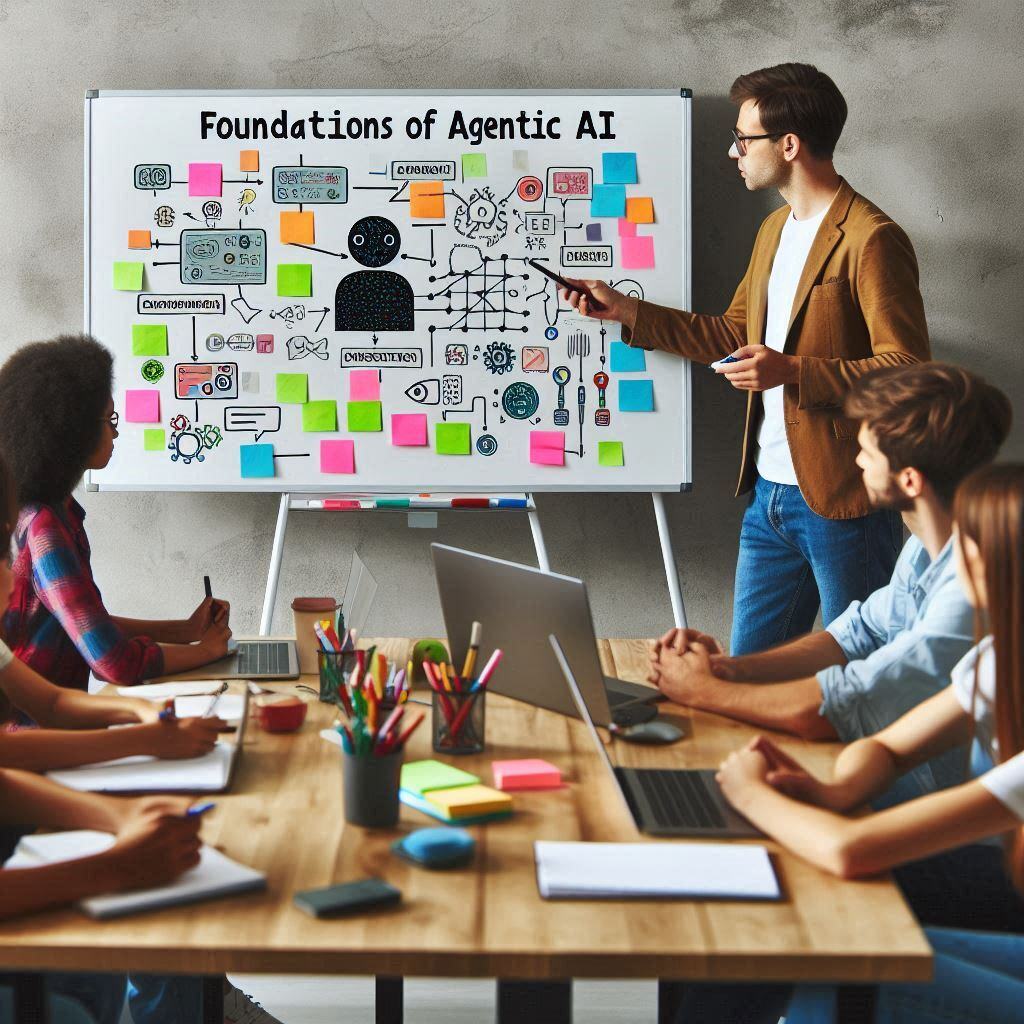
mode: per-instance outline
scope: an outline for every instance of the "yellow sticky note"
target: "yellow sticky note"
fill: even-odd
[[[133,249],[148,249],[152,248],[151,232],[148,230],[128,230],[128,248]]]
[[[246,150],[241,150],[239,154],[239,170],[243,172],[258,172],[260,167],[259,150],[251,149]]]
[[[315,237],[314,213],[310,211],[281,211],[280,216],[280,241],[284,244],[294,243],[306,245],[314,245]]]
[[[654,223],[654,214],[653,199],[649,197],[627,197],[626,202],[626,220],[635,223],[645,224]]]
[[[445,217],[444,194],[444,183],[439,181],[410,182],[410,214],[412,218],[436,219]]]

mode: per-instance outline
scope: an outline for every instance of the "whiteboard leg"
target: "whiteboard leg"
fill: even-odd
[[[678,568],[673,551],[664,505],[663,496],[660,492],[653,492],[652,497],[659,536],[675,626],[679,628],[687,628],[687,623],[681,590]]]
[[[538,566],[544,572],[550,572],[550,566],[545,543],[536,509],[528,510],[528,517],[537,556]],[[533,504],[533,495],[527,495],[528,500]]]
[[[271,555],[259,632],[260,637],[270,635],[282,560],[290,501],[290,495],[282,492],[278,513]]]

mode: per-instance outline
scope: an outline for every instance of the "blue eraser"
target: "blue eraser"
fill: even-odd
[[[459,866],[469,863],[475,854],[475,841],[471,835],[463,829],[451,827],[434,827],[417,830],[392,844],[392,850],[399,855],[417,864],[430,868],[446,868]]]

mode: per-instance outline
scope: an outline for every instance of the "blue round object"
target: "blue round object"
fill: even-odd
[[[447,827],[435,827],[416,830],[393,844],[392,849],[400,855],[416,863],[429,868],[445,868],[459,866],[472,860],[475,853],[475,841],[471,835],[461,828]]]
[[[552,326],[545,329],[545,338],[548,340],[553,340],[557,339],[558,335],[558,329]]]

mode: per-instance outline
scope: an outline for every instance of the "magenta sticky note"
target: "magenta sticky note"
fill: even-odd
[[[222,196],[222,165],[218,163],[188,163],[188,193],[190,197]]]
[[[125,391],[125,418],[127,422],[152,423],[160,422],[160,391],[153,389],[131,389]]]
[[[320,445],[320,469],[322,473],[355,474],[354,442],[350,440],[321,440]]]
[[[426,446],[428,442],[427,414],[392,414],[391,419],[391,443],[395,446]]]
[[[560,431],[530,431],[530,462],[539,465],[564,465],[565,432]]]
[[[516,759],[491,762],[495,788],[503,791],[548,789],[559,788],[562,784],[561,772],[557,767],[541,759]]]
[[[380,401],[380,383],[377,370],[368,369],[350,371],[349,378],[350,401]]]
[[[654,240],[652,236],[620,237],[622,261],[622,268],[627,269],[650,269],[655,266],[654,247]]]
[[[637,232],[637,224],[625,218],[618,218],[618,234],[620,237],[635,237]]]

